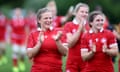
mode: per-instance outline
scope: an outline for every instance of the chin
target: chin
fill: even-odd
[[[98,30],[102,29],[102,27],[97,27]]]

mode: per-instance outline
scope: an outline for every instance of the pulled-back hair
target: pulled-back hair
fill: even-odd
[[[92,27],[90,23],[93,22],[94,18],[98,15],[102,15],[105,16],[104,13],[103,13],[100,11],[94,11],[90,13],[88,18],[89,26]]]
[[[37,13],[37,23],[40,28],[40,25],[38,21],[41,19],[41,15],[46,12],[52,12],[47,8],[41,8],[43,9],[39,9]]]
[[[89,6],[87,4],[83,3],[79,3],[75,6],[74,13],[78,12],[79,8],[82,7],[88,7],[89,10]]]

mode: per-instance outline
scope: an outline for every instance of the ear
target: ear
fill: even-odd
[[[39,18],[38,23],[41,24],[41,20]]]
[[[91,22],[90,22],[89,25],[91,28],[93,23]]]

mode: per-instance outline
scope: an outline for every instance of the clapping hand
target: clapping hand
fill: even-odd
[[[56,41],[60,40],[60,39],[62,35],[62,31],[58,31],[56,35],[53,36],[53,39]]]
[[[79,23],[79,28],[82,32],[84,30],[85,20],[82,18],[80,18]]]
[[[91,50],[92,52],[96,52],[96,47],[95,43],[93,43],[90,48],[91,48]]]
[[[102,49],[103,52],[105,53],[107,49],[107,45],[108,44],[104,43]]]
[[[38,40],[41,44],[44,40],[44,33],[42,32],[40,32],[38,38]]]

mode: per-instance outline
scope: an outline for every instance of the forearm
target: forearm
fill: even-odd
[[[62,55],[66,55],[68,50],[68,47],[63,45],[59,39],[58,41],[56,41],[57,46],[59,51]]]
[[[39,52],[41,45],[40,41],[39,43],[37,43],[34,47],[29,49],[28,47],[27,52],[27,54],[29,58],[30,59],[31,59]]]
[[[111,56],[117,56],[118,54],[119,53],[117,48],[113,49],[106,49],[105,53]]]
[[[66,22],[72,15],[68,14],[66,14],[61,20],[61,22],[62,24]]]
[[[91,59],[93,57],[94,53],[93,51],[88,51],[90,52],[84,53],[82,55],[82,59],[85,61]]]
[[[73,33],[73,35],[69,41],[68,44],[69,49],[70,48],[76,44],[80,36],[81,32],[80,28],[74,35]]]

